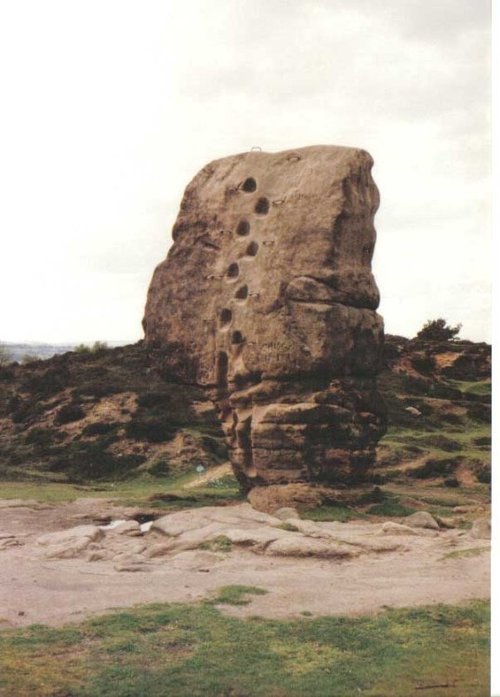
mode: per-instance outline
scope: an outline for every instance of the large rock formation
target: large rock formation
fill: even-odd
[[[173,232],[174,243],[166,260],[157,267],[149,291],[144,322],[147,343],[165,347],[166,363],[181,380],[208,388],[217,404],[237,477],[244,487],[295,482],[350,483],[361,481],[374,460],[374,448],[385,427],[384,409],[375,385],[383,339],[383,321],[376,311],[380,297],[370,269],[376,235],[372,220],[379,204],[379,193],[371,177],[372,158],[363,150],[331,146],[314,146],[272,154],[253,151],[212,162],[202,169],[187,187]]]

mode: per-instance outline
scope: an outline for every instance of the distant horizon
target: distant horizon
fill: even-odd
[[[91,345],[97,342],[102,342],[109,345],[122,346],[134,344],[144,339],[144,333],[143,335],[136,338],[123,339],[108,339],[103,337],[95,339],[75,339],[61,341],[33,340],[26,339],[18,340],[7,340],[0,338],[0,345],[5,346],[20,346],[24,345],[35,346],[77,346],[81,344],[86,345]],[[491,344],[492,342],[485,339],[473,339],[466,336],[462,336],[462,330],[453,340],[460,341],[470,341],[474,343],[482,343]],[[385,336],[400,336],[409,340],[415,338],[417,332],[411,336],[395,331],[390,331],[386,328],[384,331]],[[438,319],[436,316],[428,319],[433,320]]]
[[[20,346],[24,345],[33,346],[66,346],[91,345],[97,342],[102,342],[109,345],[124,345],[136,343],[142,339],[111,339],[101,338],[99,339],[52,341],[43,340],[45,341],[24,339],[18,340],[8,340],[0,339],[0,345],[5,346]]]

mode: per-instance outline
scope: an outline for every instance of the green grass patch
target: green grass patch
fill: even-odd
[[[387,517],[401,517],[410,515],[415,512],[416,509],[403,505],[396,500],[390,499],[373,505],[365,512],[369,515],[373,515]]]
[[[204,542],[199,545],[199,549],[212,551],[217,552],[229,552],[232,550],[233,544],[231,540],[227,536],[223,535],[220,535],[208,541]]]
[[[483,553],[488,551],[491,549],[488,547],[476,547],[460,550],[458,550],[448,553],[441,558],[443,560],[448,559],[465,558],[478,556]]]
[[[208,481],[205,488],[210,489],[239,490],[239,485],[236,478],[233,474],[227,474],[223,476],[209,481]]]
[[[415,694],[452,695],[456,697],[482,697],[489,693],[489,607],[482,601],[458,607],[441,606],[413,609],[387,610],[373,617],[303,617],[297,620],[281,621],[256,618],[246,620],[224,616],[213,604],[177,605],[150,605],[57,629],[35,626],[21,630],[5,630],[0,633],[0,696],[11,697],[70,695],[74,697],[174,697],[305,697],[347,697],[351,695],[398,697]],[[453,689],[425,689],[428,685],[446,685]]]
[[[465,394],[484,395],[491,395],[492,391],[492,384],[491,380],[469,381],[461,381],[452,379],[448,379],[448,383],[453,387]]]
[[[365,517],[363,513],[354,510],[345,506],[332,504],[333,505],[324,505],[310,510],[304,511],[300,514],[303,519],[316,521],[319,522],[327,522],[331,521],[346,522],[350,520],[359,519]]]
[[[166,510],[224,504],[244,498],[237,485],[217,488],[203,487],[184,489],[184,485],[196,479],[197,473],[190,473],[179,476],[159,478],[145,474],[136,478],[112,482],[103,482],[91,484],[73,484],[62,482],[44,481],[38,478],[33,481],[0,481],[0,498],[11,499],[34,499],[41,502],[58,503],[72,501],[80,497],[113,498],[119,503],[125,505],[146,505]]]
[[[248,605],[252,600],[246,597],[249,595],[263,595],[269,592],[266,590],[255,586],[235,585],[230,585],[219,588],[215,597],[207,602],[216,605],[222,604],[235,605]]]
[[[279,529],[291,532],[298,532],[299,528],[295,525],[292,524],[288,522],[284,522],[276,526]]]

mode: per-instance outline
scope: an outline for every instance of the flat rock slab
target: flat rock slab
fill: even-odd
[[[198,601],[226,585],[252,585],[267,589],[267,595],[251,597],[250,605],[240,608],[224,608],[224,612],[242,616],[258,614],[271,617],[294,617],[305,611],[320,615],[372,613],[385,605],[397,607],[444,602],[451,603],[489,596],[489,547],[486,541],[478,552],[478,540],[463,531],[406,527],[404,535],[382,532],[380,522],[324,523],[292,519],[300,531],[279,528],[284,522],[266,514],[257,514],[246,504],[218,508],[212,507],[171,514],[177,533],[174,537],[156,529],[136,537],[101,530],[98,526],[67,527],[75,510],[74,506],[54,506],[48,520],[53,527],[56,513],[61,529],[40,535],[40,519],[21,506],[1,539],[7,541],[23,540],[25,544],[9,546],[0,550],[0,603],[4,627],[42,623],[59,624],[115,608],[150,602],[181,602]],[[29,525],[35,525],[36,535],[29,534]],[[201,527],[190,527],[194,518]],[[466,552],[475,549],[475,557]]]
[[[303,557],[313,557],[321,559],[350,559],[359,555],[361,551],[349,546],[329,543],[325,541],[313,539],[301,536],[287,536],[286,538],[273,541],[266,549],[266,553],[274,556]]]
[[[40,536],[37,540],[37,544],[45,548],[44,553],[47,558],[59,559],[75,557],[86,550],[89,545],[102,537],[104,533],[98,526],[80,526],[59,532],[50,533]]]

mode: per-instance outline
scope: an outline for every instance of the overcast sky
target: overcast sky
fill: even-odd
[[[79,341],[139,339],[147,287],[155,265],[165,257],[183,189],[196,172],[209,160],[257,147],[274,151],[321,143],[365,147],[375,159],[373,175],[381,192],[381,206],[375,220],[378,234],[374,265],[387,332],[413,336],[428,318],[445,317],[450,323],[463,323],[463,338],[490,340],[489,117],[490,1],[486,0],[139,0],[10,1],[0,3],[0,226],[2,237],[0,264],[0,340]]]

